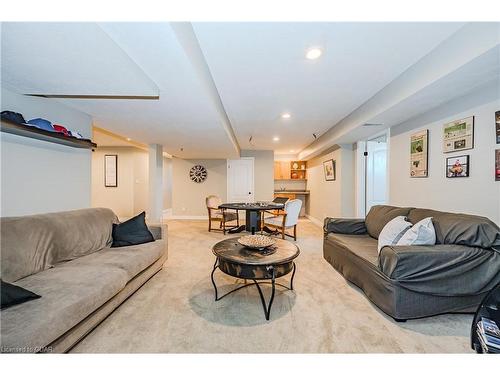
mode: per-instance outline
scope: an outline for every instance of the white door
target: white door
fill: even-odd
[[[386,203],[387,199],[387,145],[386,138],[382,137],[374,140],[370,140],[366,142],[366,207],[366,214],[372,206]]]
[[[242,159],[230,160],[227,161],[227,166],[228,170],[227,177],[228,202],[236,203],[239,202],[254,202],[254,158],[240,158]]]

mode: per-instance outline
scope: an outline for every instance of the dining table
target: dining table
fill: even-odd
[[[240,225],[239,227],[231,229],[227,232],[232,233],[239,233],[245,230],[253,234],[260,229],[261,225],[261,215],[262,211],[273,210],[279,210],[284,208],[284,204],[269,202],[252,202],[250,203],[225,203],[221,204],[218,208],[223,211],[229,209],[229,210],[244,211],[246,216],[245,225]]]

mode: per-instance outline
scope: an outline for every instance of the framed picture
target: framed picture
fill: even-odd
[[[410,177],[414,178],[423,177],[428,177],[428,129],[412,134],[410,138]]]
[[[443,152],[445,153],[463,150],[472,149],[474,146],[473,142],[474,128],[474,116],[466,118],[448,123],[443,125]]]
[[[324,161],[323,164],[325,179],[327,181],[332,181],[336,180],[336,164],[335,160],[331,159],[330,160]]]
[[[117,161],[118,155],[105,155],[104,158],[104,169],[105,187],[117,187]]]
[[[495,181],[500,181],[500,149],[496,149],[498,150],[495,150]]]
[[[500,144],[500,111],[497,111],[495,114],[496,133],[496,143],[499,144]]]
[[[446,177],[448,178],[469,177],[470,169],[470,162],[469,155],[463,155],[461,156],[457,156],[446,158]]]

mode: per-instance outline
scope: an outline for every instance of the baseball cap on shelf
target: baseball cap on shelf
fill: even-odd
[[[83,139],[84,137],[78,132],[73,130],[69,130],[70,135],[76,138]]]
[[[52,132],[56,132],[55,131],[50,121],[46,120],[42,118],[34,118],[36,119],[32,119],[27,122],[28,125],[32,125],[44,130]]]
[[[68,131],[64,126],[57,124],[52,124],[53,127],[56,132],[62,133],[66,136],[70,136],[69,132]]]
[[[10,111],[2,111],[1,114],[1,118],[2,120],[6,120],[19,124],[26,124],[26,122],[22,114],[16,112]]]

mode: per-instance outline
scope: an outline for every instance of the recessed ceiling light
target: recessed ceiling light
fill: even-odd
[[[318,58],[322,55],[322,51],[320,48],[314,47],[309,49],[306,52],[306,58],[312,60],[314,60]]]
[[[291,153],[295,152],[296,151],[292,149],[288,151],[290,152]]]
[[[291,118],[291,114],[289,113],[284,113],[280,116],[282,117],[280,118],[287,119]]]
[[[131,141],[131,138],[126,138],[127,141]]]
[[[273,141],[277,142],[278,140],[279,142],[280,138],[276,136],[274,138],[273,136]]]

